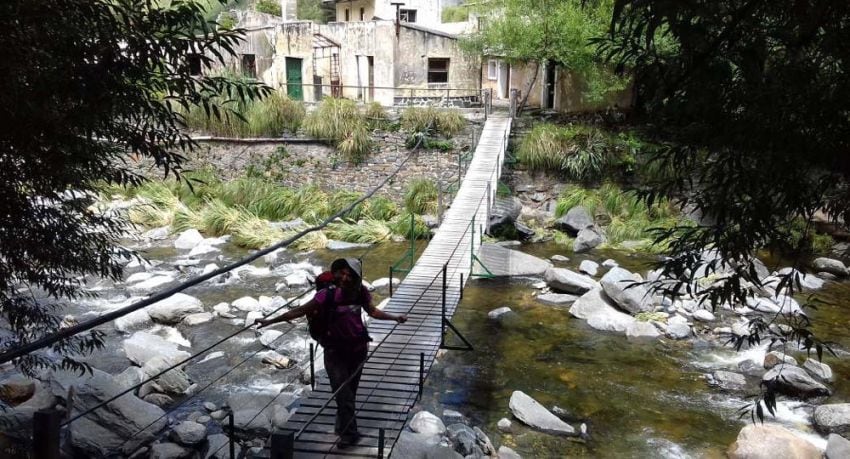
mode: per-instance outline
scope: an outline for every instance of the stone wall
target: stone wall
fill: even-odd
[[[427,106],[443,107],[466,108],[481,107],[481,100],[479,96],[473,96],[445,97],[408,97],[396,96],[394,99],[394,106],[405,106],[429,107]]]

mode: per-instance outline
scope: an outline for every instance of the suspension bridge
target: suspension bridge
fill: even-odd
[[[473,348],[452,324],[451,319],[461,299],[466,280],[487,270],[476,257],[483,235],[488,229],[490,211],[494,204],[513,119],[506,114],[492,113],[486,120],[465,173],[460,177],[457,192],[433,238],[415,263],[410,252],[408,268],[390,267],[390,273],[401,271],[408,273],[400,285],[393,290],[384,310],[394,314],[407,314],[408,320],[403,324],[375,321],[368,325],[373,338],[357,392],[356,417],[363,438],[355,445],[342,448],[334,431],[335,397],[326,376],[314,380],[314,387],[282,429],[273,433],[262,456],[277,458],[304,457],[388,457],[404,426],[410,411],[421,396],[424,382],[440,349],[469,349]],[[305,229],[287,239],[233,263],[133,304],[0,354],[0,364],[49,347],[59,341],[102,325],[243,265],[290,244],[307,233],[321,228],[372,195],[404,167],[405,159],[381,185],[320,225]],[[138,384],[113,394],[99,403],[74,406],[71,413],[48,410],[35,413],[32,440],[34,457],[59,459],[61,430],[101,409],[110,410],[110,404],[141,386],[202,357],[217,346],[253,327],[249,324],[194,354],[161,370]],[[117,449],[119,453],[130,454],[137,448],[141,438],[151,438],[164,424],[167,415],[197,396],[215,382],[253,358],[259,350],[234,365],[225,373],[171,407],[161,416],[131,435]],[[206,456],[234,457],[234,441],[229,442]],[[271,316],[303,299],[308,290],[267,315]],[[275,340],[282,338],[295,329],[294,325]]]

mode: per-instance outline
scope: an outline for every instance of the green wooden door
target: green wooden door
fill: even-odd
[[[287,88],[287,93],[290,99],[299,101],[303,100],[302,71],[302,59],[287,57],[285,62],[286,64]]]

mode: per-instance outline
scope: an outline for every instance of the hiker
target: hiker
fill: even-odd
[[[317,317],[327,317],[326,323],[315,338],[324,348],[324,362],[332,389],[336,393],[337,411],[335,427],[336,434],[340,436],[340,447],[354,445],[360,438],[356,423],[355,408],[355,400],[363,365],[367,357],[368,343],[371,339],[361,317],[361,308],[365,309],[372,318],[384,320],[394,320],[401,324],[407,321],[406,315],[394,315],[375,308],[371,303],[371,296],[362,283],[362,272],[359,260],[352,258],[336,259],[330,267],[334,279],[333,286],[319,290],[308,303],[290,310],[276,318],[256,321],[260,328],[279,322],[292,320],[310,314],[311,335],[315,335]],[[323,316],[323,305],[328,314]]]

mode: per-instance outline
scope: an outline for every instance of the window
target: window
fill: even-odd
[[[360,7],[360,20],[363,21],[365,20],[365,8]]]
[[[242,54],[241,65],[243,74],[249,77],[254,78],[256,77],[256,60],[254,54]]]
[[[406,9],[400,9],[399,12],[399,19],[401,22],[416,23],[416,10]]]
[[[428,83],[448,83],[449,62],[449,58],[428,58]]]
[[[344,21],[347,22],[350,20],[350,16],[349,18],[350,13],[349,9],[346,8],[344,11]]]
[[[202,74],[202,63],[200,55],[190,55],[188,58],[188,63],[190,75],[197,76]]]
[[[498,61],[493,59],[488,60],[488,79],[491,80],[497,80],[498,78]]]

